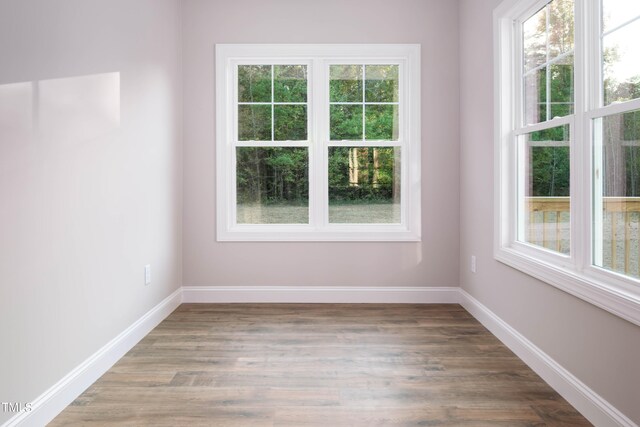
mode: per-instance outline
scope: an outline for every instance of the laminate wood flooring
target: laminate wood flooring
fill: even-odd
[[[249,304],[183,304],[60,414],[50,425],[55,426],[322,426],[590,426],[584,418],[459,305]]]

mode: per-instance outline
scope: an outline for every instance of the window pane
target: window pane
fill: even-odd
[[[271,105],[238,105],[238,137],[240,141],[272,141],[271,128],[271,119],[272,109]]]
[[[238,65],[238,98],[239,102],[271,102],[271,90],[272,74],[271,65]]]
[[[362,65],[330,65],[330,102],[363,102],[363,87],[362,83],[363,74]]]
[[[398,102],[399,81],[398,78],[398,65],[366,65],[365,70],[366,79],[365,86],[365,102]]]
[[[525,86],[524,90],[525,96],[525,124],[534,124],[555,118],[573,114],[574,110],[574,64],[573,55],[567,55],[547,66],[531,72],[525,76]],[[547,80],[550,81],[547,87]]]
[[[623,140],[629,142],[638,143],[640,140],[640,111],[633,111],[628,113],[623,114]]]
[[[274,131],[275,135],[275,140],[280,141],[298,141],[307,139],[307,105],[274,105],[275,123],[275,127]]]
[[[555,0],[552,1],[523,23],[524,66],[527,71],[542,65],[561,55],[572,52],[574,48],[574,0]]]
[[[553,59],[560,55],[572,52],[574,48],[574,0],[554,0],[549,5],[549,24],[548,31],[549,53],[549,59]]]
[[[524,58],[524,62],[525,72],[542,65],[547,61],[547,34],[546,30],[547,14],[547,8],[545,7],[523,23],[523,36]]]
[[[525,124],[534,124],[548,120],[547,119],[547,109],[546,96],[547,92],[546,87],[546,78],[547,70],[546,67],[531,72],[524,77],[524,103]]]
[[[399,147],[329,147],[329,168],[328,172],[329,182],[329,223],[401,223],[400,192],[400,156],[401,152]]]
[[[366,105],[365,110],[366,116],[365,120],[366,140],[398,140],[398,105]]]
[[[304,65],[274,65],[274,102],[307,102],[307,67]]]
[[[330,139],[335,141],[344,140],[363,140],[363,109],[362,105],[330,105]]]
[[[594,265],[634,277],[640,277],[640,249],[638,245],[640,238],[640,110],[633,112],[609,116],[595,120],[594,129],[597,153],[594,157],[602,162],[595,164],[594,199]]]
[[[604,88],[605,106],[615,102],[626,101],[640,97],[640,48],[638,44],[640,37],[640,19],[608,35],[603,37],[603,62]]]
[[[251,147],[238,147],[236,152],[237,160],[236,176],[237,184],[237,224],[292,224],[309,223],[309,202],[308,155],[308,148],[278,147],[263,148]]]
[[[636,17],[640,16],[640,2],[636,0],[603,0],[602,4],[603,10],[603,26],[605,33],[614,29]]]
[[[521,157],[524,170],[519,171],[521,183],[521,209],[519,213],[520,232],[519,240],[565,254],[569,254],[570,244],[570,171],[569,126],[561,126],[523,135],[521,141]]]
[[[535,124],[573,113],[574,92],[574,0],[554,0],[523,23],[524,63],[524,124]]]
[[[550,86],[549,90],[550,94],[550,114],[549,118],[553,118],[566,116],[574,113],[574,58],[572,54],[566,56],[549,66],[550,76]]]

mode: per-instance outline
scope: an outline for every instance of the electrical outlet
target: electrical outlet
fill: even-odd
[[[149,265],[145,265],[144,270],[145,268],[145,285],[149,285],[151,282],[151,266]]]
[[[471,257],[470,269],[472,273],[476,273],[476,266],[477,268],[476,261],[476,257],[477,256],[473,255]]]

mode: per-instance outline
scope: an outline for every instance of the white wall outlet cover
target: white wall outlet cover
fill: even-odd
[[[149,265],[145,265],[145,285],[149,285],[151,282],[151,266]]]

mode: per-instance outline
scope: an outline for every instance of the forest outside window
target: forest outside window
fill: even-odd
[[[237,123],[238,143],[236,149],[236,220],[238,224],[269,224],[278,223],[303,224],[309,222],[309,173],[307,94],[308,90],[307,64],[275,64],[267,65],[239,64],[237,68]]]
[[[640,325],[640,153],[640,23],[640,8],[637,3],[624,0],[505,0],[495,12],[496,46],[496,166],[496,258]]]
[[[413,45],[217,45],[217,138],[218,240],[346,240],[415,241],[420,239],[420,202],[419,46]]]

